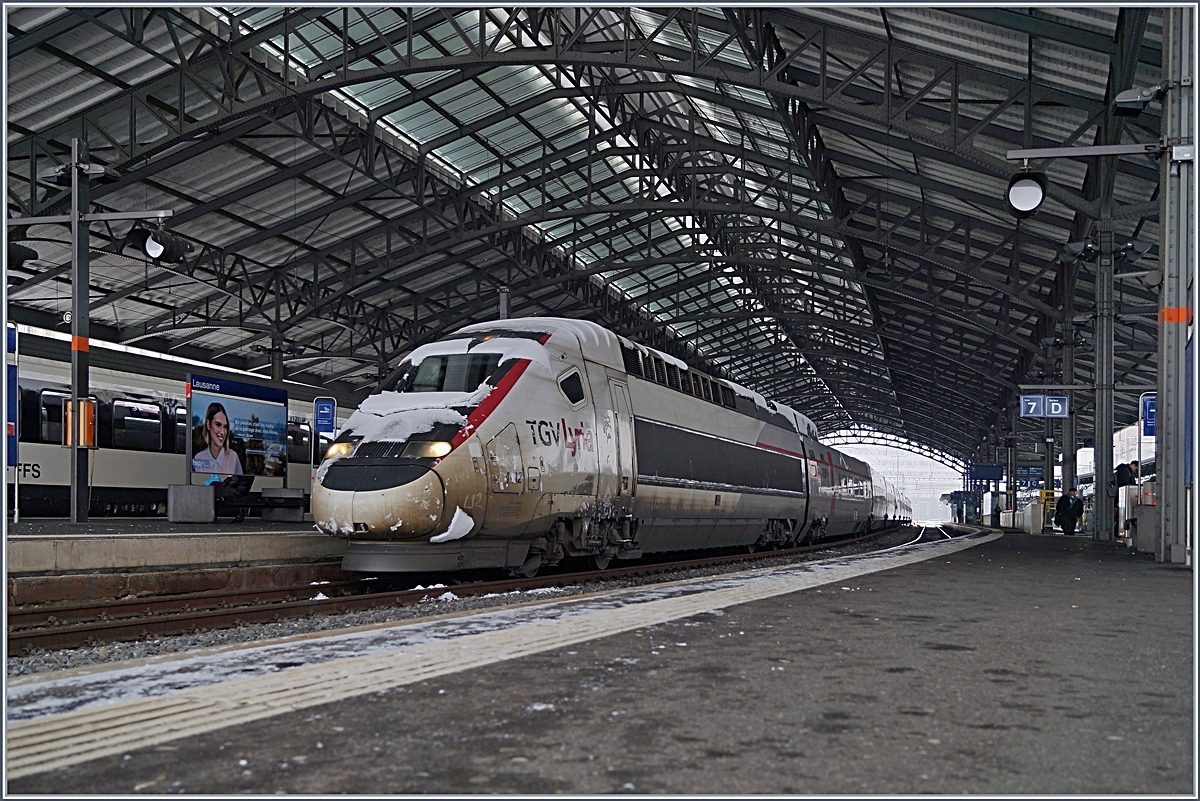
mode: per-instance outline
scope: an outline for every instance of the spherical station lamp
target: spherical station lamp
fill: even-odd
[[[1023,171],[1013,175],[1009,183],[1006,195],[1006,202],[1009,213],[1020,219],[1026,218],[1036,212],[1045,199],[1047,191],[1047,179],[1044,173]]]
[[[129,242],[151,260],[168,263],[178,263],[183,261],[186,254],[194,250],[193,245],[180,237],[158,229],[151,230],[136,227],[129,232]]]

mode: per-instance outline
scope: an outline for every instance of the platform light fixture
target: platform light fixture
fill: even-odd
[[[1024,170],[1013,175],[1010,179],[1006,196],[1006,201],[1009,213],[1020,219],[1027,218],[1037,211],[1045,200],[1048,185],[1046,176],[1042,173]]]
[[[1132,241],[1125,244],[1121,250],[1123,256],[1125,261],[1130,264],[1134,264],[1148,253],[1153,246],[1153,243]]]
[[[186,254],[194,251],[193,245],[177,235],[169,233],[161,229],[150,229],[135,227],[129,232],[128,241],[137,248],[148,258],[154,261],[165,263],[179,263],[183,261]]]
[[[1139,115],[1153,100],[1160,100],[1173,85],[1170,81],[1165,81],[1157,85],[1149,87],[1135,87],[1118,93],[1113,101],[1113,115],[1134,117]]]
[[[1059,256],[1059,260],[1063,263],[1070,264],[1083,260],[1089,261],[1094,260],[1099,253],[1099,248],[1093,243],[1089,241],[1066,242]]]
[[[21,268],[26,261],[38,260],[39,256],[37,251],[29,247],[16,242],[9,242],[7,245],[7,259],[9,268]]]

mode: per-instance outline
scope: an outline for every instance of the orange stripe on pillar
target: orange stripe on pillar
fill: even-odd
[[[89,341],[87,337],[72,336],[71,349],[75,351],[89,352]]]
[[[1187,323],[1191,322],[1192,316],[1192,307],[1187,306],[1181,307],[1165,307],[1160,310],[1158,319],[1159,323]]]

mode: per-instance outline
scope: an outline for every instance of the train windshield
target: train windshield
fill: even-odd
[[[432,355],[425,358],[414,368],[410,367],[401,378],[395,390],[402,392],[473,392],[486,381],[499,365],[502,355],[497,353]]]

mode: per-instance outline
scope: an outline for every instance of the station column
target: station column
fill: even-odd
[[[1160,536],[1156,554],[1158,561],[1191,564],[1187,511],[1188,455],[1185,443],[1188,410],[1186,400],[1188,374],[1187,329],[1194,312],[1187,293],[1195,271],[1195,173],[1194,88],[1191,67],[1194,57],[1195,7],[1182,6],[1164,9],[1163,54],[1163,78],[1172,84],[1163,97],[1162,133],[1167,150],[1161,163],[1160,264],[1163,274],[1159,313],[1158,394],[1156,413],[1156,465]]]
[[[89,225],[83,221],[90,201],[90,178],[83,160],[82,143],[77,139],[72,139],[70,175],[72,193],[70,222],[73,247],[72,261],[71,388],[70,413],[66,415],[71,431],[64,424],[64,434],[70,440],[70,477],[71,487],[70,510],[72,522],[87,522],[90,496],[89,477],[89,451],[81,436],[84,429],[85,405],[89,396],[89,366],[90,244]]]

